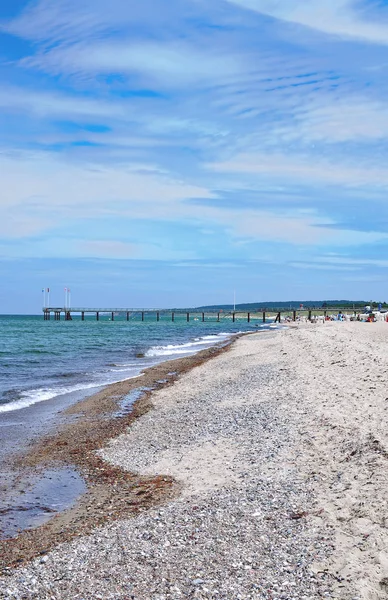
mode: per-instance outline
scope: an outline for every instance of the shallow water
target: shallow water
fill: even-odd
[[[0,505],[0,539],[7,539],[15,536],[22,530],[34,528],[45,523],[57,513],[71,507],[86,488],[84,481],[75,468],[67,467],[62,467],[54,469],[47,469],[40,474],[32,473],[28,475],[23,475],[16,485],[9,486],[6,490],[2,489]],[[14,479],[15,473],[8,473],[9,477]]]

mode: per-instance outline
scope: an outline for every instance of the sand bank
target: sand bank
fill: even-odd
[[[160,498],[157,507],[150,502],[131,516],[118,515],[117,519],[59,547],[1,579],[0,592],[6,598],[133,598],[137,600],[191,598],[258,599],[307,599],[324,598],[376,600],[388,597],[387,473],[388,433],[386,425],[388,324],[330,323],[291,328],[280,332],[243,336],[227,351],[175,378],[174,384],[155,391],[148,399],[149,409],[128,424],[127,430],[93,453],[102,464],[140,478],[166,480],[175,493]],[[118,488],[112,496],[121,496]]]

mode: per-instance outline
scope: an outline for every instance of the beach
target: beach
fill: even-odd
[[[129,392],[125,383],[115,384],[73,411],[79,416],[50,438],[52,444],[33,446],[23,459],[30,467],[52,459],[88,467],[92,481],[98,469],[105,473],[97,482],[108,501],[86,503],[72,522],[71,534],[62,523],[45,547],[45,529],[39,533],[41,546],[18,568],[9,556],[0,581],[0,596],[6,598],[99,598],[153,600],[188,598],[251,599],[297,599],[336,598],[340,600],[378,600],[388,596],[387,476],[388,436],[386,425],[388,405],[386,357],[388,333],[387,323],[330,322],[322,324],[291,325],[288,329],[243,335],[227,348],[211,349],[185,360],[185,365],[161,363],[153,381],[160,383],[133,403],[133,409],[120,424],[99,429],[94,444],[84,448],[80,431],[86,431],[94,410],[97,423],[101,423],[101,400],[110,405],[116,396]],[[78,435],[71,450],[61,443],[70,439],[78,422]]]

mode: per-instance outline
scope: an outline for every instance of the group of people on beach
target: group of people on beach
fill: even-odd
[[[349,322],[353,321],[366,322],[388,322],[388,312],[384,313],[379,311],[374,312],[362,313],[357,313],[355,310],[353,314],[345,314],[340,311],[338,314],[326,315],[312,315],[310,319],[306,316],[300,315],[297,316],[296,321],[300,322],[323,323],[327,321],[342,321]],[[286,317],[284,322],[291,322],[291,317]]]

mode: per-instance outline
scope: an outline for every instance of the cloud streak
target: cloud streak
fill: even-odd
[[[323,2],[319,0],[311,0],[307,3],[303,0],[287,0],[287,2],[280,2],[276,0],[228,0],[229,2],[247,9],[259,12],[266,15],[292,23],[315,29],[327,34],[339,36],[348,39],[354,38],[384,45],[388,44],[388,11],[384,13],[385,21],[381,21],[381,10],[377,11],[377,4],[372,2],[358,2],[354,0],[327,0]]]

